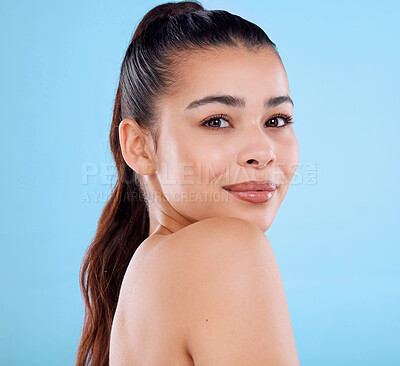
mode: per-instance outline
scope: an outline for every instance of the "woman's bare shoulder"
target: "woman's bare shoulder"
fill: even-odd
[[[197,365],[219,364],[222,359],[231,365],[242,365],[251,360],[248,364],[268,364],[297,365],[297,357],[284,290],[277,263],[271,246],[265,235],[256,225],[238,218],[219,217],[200,221],[182,230],[180,235],[175,237],[178,250],[173,263],[176,277],[168,278],[176,284],[176,307],[181,323],[182,336],[185,341],[186,347]]]
[[[241,218],[223,216],[225,217],[213,217],[198,221],[180,230],[172,235],[170,239],[171,241],[189,249],[198,245],[206,245],[208,244],[214,247],[214,245],[222,245],[225,243],[232,243],[232,239],[241,243],[246,242],[250,245],[257,243],[269,243],[267,238],[260,228],[254,224]]]
[[[164,268],[172,268],[172,273],[180,272],[182,278],[186,279],[187,283],[202,285],[202,281],[207,281],[207,274],[202,273],[206,270],[209,274],[213,270],[219,271],[227,261],[239,265],[255,265],[264,266],[268,262],[277,268],[274,253],[268,239],[259,227],[252,223],[243,219],[234,217],[213,217],[198,221],[174,233],[160,246],[161,250],[158,257]],[[255,261],[249,262],[252,257]],[[196,277],[195,281],[192,277]]]
[[[153,251],[152,263],[156,266],[165,268],[172,267],[174,271],[178,269],[184,272],[186,270],[192,271],[195,264],[202,268],[203,262],[217,261],[221,256],[225,257],[231,255],[235,255],[235,252],[245,250],[270,250],[270,254],[273,255],[272,249],[266,236],[259,227],[250,222],[240,218],[223,216],[225,217],[213,217],[198,221],[160,240],[156,245],[157,249]]]
[[[271,245],[263,232],[254,224],[239,218],[229,217],[215,217],[199,221],[180,230],[159,243],[159,250],[150,251],[144,256],[147,265],[140,264],[142,275],[136,277],[132,283],[139,283],[140,297],[137,292],[128,309],[144,308],[141,312],[136,312],[136,317],[127,317],[136,330],[142,319],[153,319],[156,314],[160,315],[152,326],[156,330],[154,334],[162,334],[168,338],[173,337],[177,345],[191,356],[196,365],[229,364],[233,366],[247,364],[268,364],[297,365],[297,355],[286,300],[278,267]],[[164,327],[161,333],[159,328],[161,323]],[[149,320],[143,326],[149,327]]]

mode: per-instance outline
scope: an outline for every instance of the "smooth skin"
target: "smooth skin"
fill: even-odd
[[[110,365],[194,365],[198,366],[217,365],[299,365],[285,294],[273,250],[264,233],[268,230],[286,194],[298,163],[298,147],[292,124],[285,126],[285,119],[273,118],[276,114],[293,115],[293,105],[287,101],[272,107],[264,107],[269,98],[290,95],[286,72],[279,57],[267,48],[252,52],[242,47],[224,48],[190,53],[190,57],[182,57],[174,93],[160,98],[158,106],[160,128],[156,153],[151,136],[140,128],[135,120],[125,119],[120,124],[120,142],[125,162],[142,177],[149,198],[150,220],[150,235],[136,251],[125,275],[113,324],[110,349]],[[251,180],[269,180],[277,183],[278,187],[272,199],[265,203],[251,203],[240,200],[224,190],[223,186]],[[215,102],[187,109],[189,104],[210,95],[228,95],[242,98],[243,104],[236,106]],[[222,114],[207,125],[216,127],[202,125],[206,118]]]

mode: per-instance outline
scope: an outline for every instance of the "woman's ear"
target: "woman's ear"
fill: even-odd
[[[150,144],[151,135],[145,133],[135,120],[124,118],[119,125],[119,140],[123,157],[127,165],[136,172],[142,175],[150,175],[156,172],[156,166],[153,157],[153,153]]]

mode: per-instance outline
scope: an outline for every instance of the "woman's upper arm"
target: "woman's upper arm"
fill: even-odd
[[[186,292],[180,292],[179,306],[182,306],[180,314],[186,317],[185,340],[187,349],[194,361],[195,366],[226,366],[299,365],[299,363],[284,290],[278,267],[271,245],[262,231],[252,224],[240,219],[220,218],[196,226],[186,252],[187,280]]]

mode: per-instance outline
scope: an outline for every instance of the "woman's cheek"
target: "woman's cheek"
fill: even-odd
[[[297,140],[294,135],[284,143],[280,146],[279,155],[277,156],[277,160],[278,166],[280,166],[285,176],[287,183],[289,183],[293,177],[298,165],[299,159],[299,152]]]

